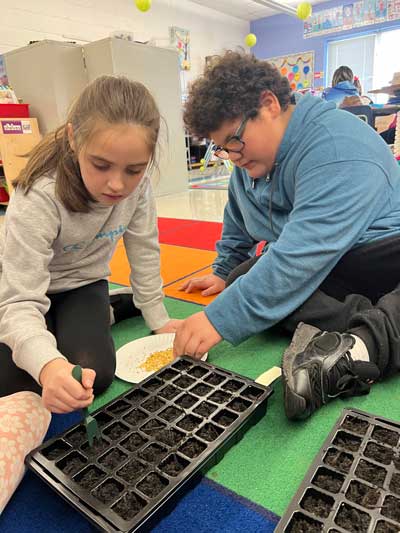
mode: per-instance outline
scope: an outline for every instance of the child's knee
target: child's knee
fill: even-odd
[[[82,368],[88,368],[94,370],[96,374],[93,388],[95,396],[105,391],[110,385],[114,379],[116,364],[116,356],[114,344],[111,337],[106,336],[101,339],[100,335],[95,346],[93,342],[89,349],[81,348],[78,354],[74,354],[73,360],[75,364],[79,364]]]
[[[96,396],[100,394],[106,390],[111,384],[114,378],[115,372],[115,364],[110,364],[94,370],[96,370],[96,376],[94,384],[94,395]]]
[[[25,473],[24,460],[27,454],[41,443],[45,435],[51,420],[51,413],[44,408],[39,395],[24,391],[0,398],[0,441],[2,441],[3,463],[0,469],[0,504],[0,515]]]

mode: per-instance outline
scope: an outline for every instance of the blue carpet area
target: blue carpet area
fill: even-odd
[[[233,533],[246,531],[246,533],[268,533],[273,532],[279,519],[276,515],[239,496],[210,480],[204,478],[182,498],[172,512],[160,521],[152,531],[156,533],[196,533]],[[28,472],[0,518],[0,532],[5,533],[45,533],[49,532],[66,533],[83,533],[95,531],[94,527],[43,482],[36,477],[32,472]],[[58,434],[79,421],[79,414],[72,413],[68,415],[54,415],[48,432],[47,438]]]

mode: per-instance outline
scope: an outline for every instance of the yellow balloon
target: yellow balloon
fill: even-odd
[[[247,46],[251,48],[252,47],[257,43],[257,38],[255,34],[251,33],[249,33],[245,38],[245,43]]]
[[[202,164],[202,167],[201,165],[199,170],[202,172],[206,169],[205,168]]]
[[[149,10],[151,6],[152,0],[135,0],[135,4],[138,9],[143,12],[145,12]]]
[[[297,14],[298,18],[302,20],[306,20],[312,13],[312,7],[310,3],[308,2],[303,2],[298,5],[297,10]]]

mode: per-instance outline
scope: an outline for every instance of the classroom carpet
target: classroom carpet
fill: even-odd
[[[154,532],[234,532],[238,531],[259,532],[273,531],[280,517],[284,512],[324,440],[345,407],[353,407],[381,416],[400,421],[398,378],[394,378],[374,385],[370,395],[333,401],[304,422],[292,422],[286,419],[283,407],[282,387],[279,381],[274,384],[274,393],[269,400],[266,415],[243,436],[205,476],[202,481],[183,497],[173,511],[154,528]],[[70,531],[81,532],[92,531],[90,524],[32,474],[28,473],[0,519],[0,531],[9,532]],[[209,362],[253,379],[271,367],[280,365],[282,353],[290,341],[277,327],[255,336],[234,347],[224,341],[209,351]],[[197,256],[197,260],[182,269],[183,262],[174,257],[181,267],[174,272],[181,277],[172,282],[173,273],[169,272],[170,283],[165,289],[174,288],[173,297],[166,297],[166,305],[171,317],[184,318],[201,310],[203,306],[186,300],[193,296],[178,290],[179,282],[192,275],[209,271],[208,256],[203,257],[203,265]],[[132,340],[151,334],[141,317],[137,317],[112,326],[116,349]],[[96,410],[132,386],[116,378],[109,389],[95,400],[91,410]],[[78,420],[80,415],[75,414],[53,417],[49,435],[58,433]],[[178,254],[184,247],[167,244]],[[119,279],[118,264],[114,264],[113,276]],[[173,257],[172,249],[166,248],[169,258]]]
[[[194,273],[198,272],[211,265],[216,257],[216,253],[212,251],[190,248],[166,244],[160,244],[161,256],[161,276],[165,286],[171,283],[184,278]],[[110,263],[111,271],[110,282],[128,286],[129,282],[130,269],[124,246],[120,245],[116,249],[113,257]]]
[[[220,239],[222,228],[222,223],[218,222],[192,221],[189,225],[186,220],[183,225],[174,219],[159,219],[159,237],[160,243],[174,245],[182,246],[199,249],[214,251],[216,242]]]

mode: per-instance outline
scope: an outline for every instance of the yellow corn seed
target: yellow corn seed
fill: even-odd
[[[173,361],[173,348],[168,348],[168,349],[155,352],[149,355],[146,359],[140,366],[140,368],[148,372],[152,371],[156,371]]]

